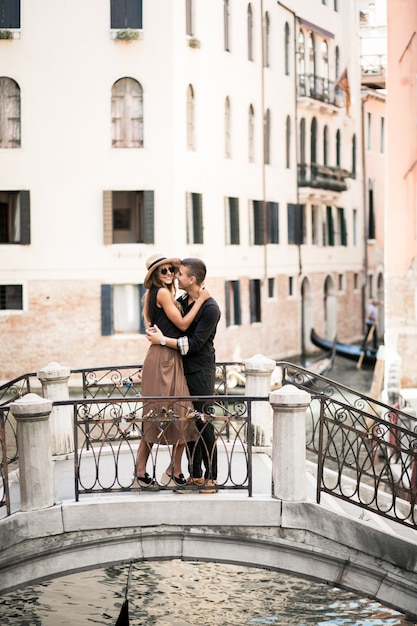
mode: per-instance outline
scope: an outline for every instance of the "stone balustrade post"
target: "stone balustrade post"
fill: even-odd
[[[281,500],[296,502],[306,500],[306,411],[312,398],[309,393],[300,389],[293,385],[284,385],[284,387],[269,394],[269,400],[273,409],[272,477],[272,496]]]
[[[21,511],[34,511],[49,508],[55,504],[54,483],[49,424],[49,419],[53,405],[50,400],[41,397],[34,393],[28,393],[10,405],[10,409],[17,422],[17,437],[19,456],[19,471]]]
[[[52,454],[57,456],[74,452],[73,416],[73,411],[71,406],[54,406],[52,412],[49,422],[50,430]],[[40,370],[37,375],[42,385],[43,398],[47,398],[53,402],[58,401],[64,401],[69,399],[69,392],[68,383],[70,375],[70,369],[57,363],[53,362]]]
[[[245,395],[250,396],[260,396],[267,397],[271,390],[271,376],[277,364],[274,361],[260,354],[245,360],[245,374],[246,378],[245,391]],[[254,402],[252,406],[253,446],[271,446],[272,436],[272,414],[271,407],[266,402]]]

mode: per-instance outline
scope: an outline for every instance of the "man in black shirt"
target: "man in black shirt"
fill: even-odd
[[[215,379],[215,357],[214,340],[218,323],[220,318],[220,310],[216,301],[210,296],[203,304],[187,331],[186,335],[176,339],[163,336],[159,329],[152,328],[147,331],[147,337],[153,343],[160,343],[179,350],[183,357],[184,369],[191,396],[210,396],[214,395]],[[212,493],[216,491],[217,475],[217,449],[213,423],[205,416],[210,414],[210,407],[203,401],[194,401],[194,409],[202,414],[196,418],[196,425],[201,435],[197,442],[189,442],[187,446],[188,450],[190,477],[190,484],[206,486],[202,493]],[[197,258],[187,258],[182,261],[177,276],[179,288],[186,292],[178,300],[182,308],[184,315],[191,309],[201,290],[206,276],[206,267],[203,261]],[[204,478],[203,476],[202,465],[204,465]]]

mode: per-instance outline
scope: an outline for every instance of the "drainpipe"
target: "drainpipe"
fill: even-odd
[[[264,268],[264,284],[267,284],[268,263],[267,256],[267,232],[266,228],[267,224],[266,213],[266,176],[265,172],[266,168],[265,157],[266,135],[265,95],[265,82],[264,78],[265,58],[265,26],[263,6],[263,0],[260,0],[260,4],[261,18],[260,22],[261,26],[261,48],[262,52],[261,57],[261,107],[263,124],[262,143],[262,201],[263,223],[264,227],[263,232]]]
[[[366,188],[367,184],[366,175],[365,146],[365,107],[364,107],[366,98],[361,93],[361,107],[362,121],[361,125],[362,143],[361,155],[362,157],[363,179],[363,189],[364,227],[363,233],[364,249],[364,257],[363,261],[364,267],[364,279],[361,292],[362,292],[362,332],[364,327],[365,313],[367,295],[368,277],[368,260],[367,237],[367,217],[368,213],[367,208],[367,197]]]

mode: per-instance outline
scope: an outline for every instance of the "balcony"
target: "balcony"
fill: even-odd
[[[310,187],[316,189],[326,190],[336,192],[342,192],[347,190],[347,184],[345,179],[349,177],[350,173],[341,167],[324,165],[299,163],[298,166],[298,187]]]
[[[345,97],[343,91],[337,85],[336,81],[332,81],[324,77],[322,77],[312,74],[297,74],[297,100],[308,98],[315,102],[340,108],[344,106],[345,102]]]
[[[387,59],[386,54],[381,54],[377,55],[361,55],[361,84],[367,87],[377,89],[385,89]]]

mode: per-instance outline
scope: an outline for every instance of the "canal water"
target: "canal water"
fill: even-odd
[[[129,592],[130,626],[252,626],[256,625],[291,626],[383,626],[387,625],[416,626],[401,614],[374,601],[328,585],[266,570],[214,563],[173,561],[133,563]],[[128,576],[129,565],[121,565],[86,572],[82,572],[37,584],[0,597],[0,624],[9,626],[86,626],[94,624],[115,626],[124,597]],[[373,375],[371,370],[357,369],[356,364],[337,357],[329,377],[363,393],[369,392]],[[290,359],[295,363],[302,360]]]

